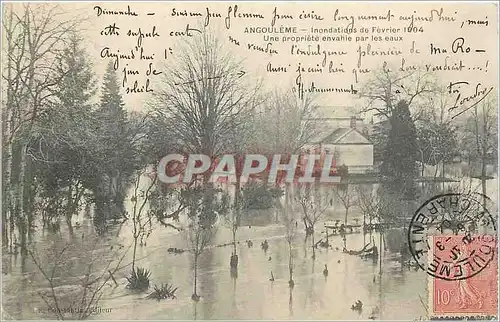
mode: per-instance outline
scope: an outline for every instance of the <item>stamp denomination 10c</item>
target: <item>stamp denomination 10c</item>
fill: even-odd
[[[429,314],[433,317],[496,317],[498,308],[498,269],[495,237],[481,235],[469,236],[448,235],[450,236],[432,236],[429,241],[433,246],[428,256],[430,263],[440,263],[428,265],[435,271],[435,276],[429,275],[428,284]],[[464,245],[463,239],[469,237],[473,242]],[[467,276],[469,278],[449,278],[456,275]]]

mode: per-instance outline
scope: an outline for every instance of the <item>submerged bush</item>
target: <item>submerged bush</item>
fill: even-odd
[[[150,271],[143,268],[137,268],[137,269],[131,271],[131,276],[127,278],[128,283],[127,287],[130,289],[139,291],[143,291],[149,289],[151,271],[150,273]]]
[[[337,168],[337,174],[342,178],[348,177],[349,175],[349,170],[348,166],[344,165],[342,165]]]
[[[175,293],[178,288],[176,287],[174,288],[172,284],[168,286],[168,283],[163,284],[162,282],[161,286],[154,285],[154,291],[147,296],[148,299],[155,299],[159,301],[162,299],[172,299],[176,298]]]

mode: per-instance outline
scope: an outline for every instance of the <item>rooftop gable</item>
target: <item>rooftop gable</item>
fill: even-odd
[[[338,128],[320,142],[323,144],[372,144],[370,140],[365,137],[361,132],[354,128]]]

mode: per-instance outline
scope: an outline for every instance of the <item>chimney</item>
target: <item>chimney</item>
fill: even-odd
[[[350,121],[350,128],[351,128],[355,129],[356,127],[356,116],[351,116]]]

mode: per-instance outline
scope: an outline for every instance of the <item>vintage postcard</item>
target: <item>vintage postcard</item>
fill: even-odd
[[[204,1],[22,2],[2,2],[2,190],[2,230],[1,320],[408,320],[498,320],[498,186],[499,2],[394,2],[328,1],[318,2]]]

